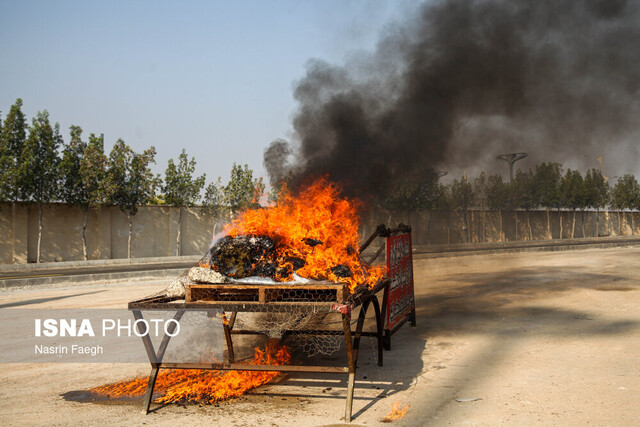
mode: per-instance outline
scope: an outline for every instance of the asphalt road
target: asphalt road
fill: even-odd
[[[68,276],[111,273],[149,271],[170,269],[187,268],[193,266],[193,262],[183,262],[167,262],[139,264],[106,265],[65,268],[58,268],[42,269],[27,271],[14,271],[6,273],[0,273],[0,280],[46,277]]]

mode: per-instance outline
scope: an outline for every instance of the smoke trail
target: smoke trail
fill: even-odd
[[[374,52],[337,67],[320,60],[309,61],[306,75],[297,83],[294,95],[300,106],[294,118],[296,161],[291,168],[298,179],[325,174],[345,185],[349,194],[366,198],[381,198],[398,182],[440,169],[455,171],[484,169],[493,172],[504,167],[495,163],[496,154],[511,151],[527,151],[532,164],[546,160],[592,166],[600,153],[623,169],[637,166],[639,152],[635,142],[640,135],[639,105],[640,72],[640,18],[638,1],[610,0],[563,1],[559,0],[483,0],[453,0],[426,3],[416,8],[402,24],[386,29]]]

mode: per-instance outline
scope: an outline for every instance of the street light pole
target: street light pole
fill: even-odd
[[[510,182],[514,181],[513,180],[513,166],[515,162],[524,158],[527,157],[527,153],[521,152],[517,153],[513,153],[501,154],[496,157],[496,159],[505,161],[509,163],[510,175]]]

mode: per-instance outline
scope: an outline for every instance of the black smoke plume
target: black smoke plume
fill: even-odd
[[[296,84],[294,95],[300,106],[294,117],[293,157],[281,140],[266,149],[265,164],[273,180],[285,175],[285,170],[293,173],[295,183],[324,174],[343,184],[348,194],[365,199],[383,198],[398,183],[440,170],[506,172],[506,165],[495,161],[496,154],[525,150],[530,165],[543,161],[557,161],[572,165],[593,167],[597,156],[603,154],[608,164],[623,170],[637,167],[640,130],[640,2],[619,0],[485,0],[428,1],[409,13],[405,22],[385,28],[373,53],[359,55],[340,67],[318,60],[309,61],[306,76]]]

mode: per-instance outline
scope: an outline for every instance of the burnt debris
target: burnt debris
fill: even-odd
[[[340,264],[331,268],[330,271],[336,275],[338,277],[344,278],[353,276],[353,273],[349,267],[345,265]]]
[[[276,247],[275,243],[271,238],[264,236],[243,235],[236,237],[227,236],[223,238],[211,247],[208,253],[208,258],[211,268],[225,276],[238,279],[253,276],[270,277],[275,275],[277,265],[275,261],[276,257]]]
[[[221,239],[210,248],[204,261],[201,265],[207,265],[213,270],[229,278],[238,279],[249,277],[268,277],[280,281],[291,280],[292,274],[306,265],[306,260],[299,256],[278,255],[278,242],[266,236],[254,235],[241,235],[236,237],[227,236]],[[338,277],[352,277],[353,273],[346,265],[337,265],[327,269]],[[312,248],[323,243],[320,239],[304,238],[303,242]]]
[[[302,239],[305,244],[313,248],[314,247],[324,243],[320,240],[311,238],[306,238]]]

